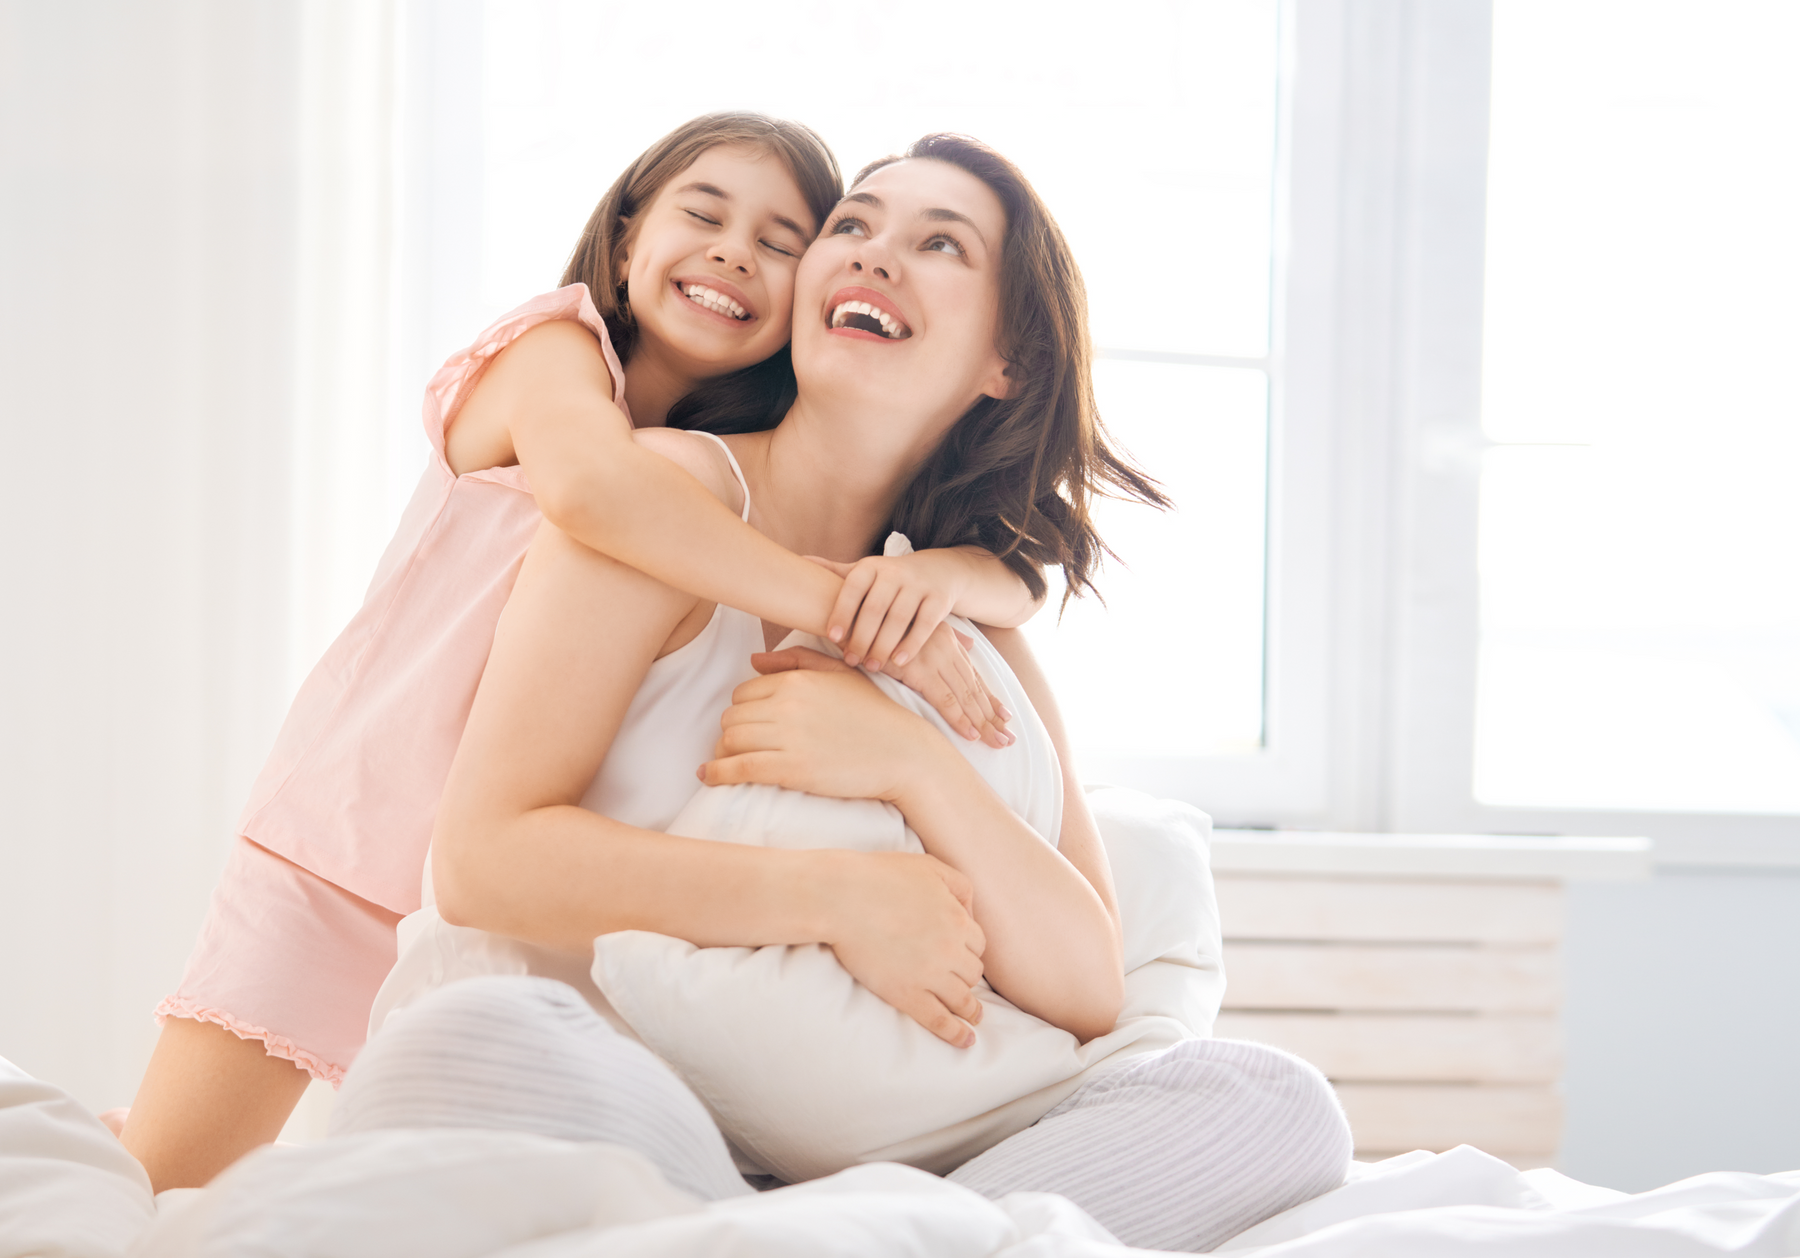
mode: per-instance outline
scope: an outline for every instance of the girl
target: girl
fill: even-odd
[[[159,1189],[202,1183],[252,1146],[274,1138],[310,1076],[338,1082],[361,1046],[372,997],[394,959],[394,923],[418,906],[421,866],[441,788],[523,553],[541,519],[670,581],[835,636],[956,714],[964,733],[1004,743],[1003,727],[953,638],[936,623],[949,611],[1022,620],[1035,605],[1020,577],[992,557],[963,549],[907,565],[869,560],[842,576],[802,560],[745,527],[686,472],[630,440],[631,424],[654,429],[703,380],[750,417],[793,389],[786,353],[796,264],[842,187],[834,159],[809,129],[739,113],[701,117],[663,138],[621,176],[595,211],[559,290],[515,310],[432,378],[424,414],[434,456],[372,583],[366,603],[302,686],[249,802],[206,923],[179,989],[158,1007],[164,1030],[121,1135]]]
[[[783,634],[595,553],[543,526],[501,624],[439,811],[431,864],[443,918],[569,951],[613,930],[647,929],[705,946],[825,943],[862,983],[952,1043],[966,1044],[981,1010],[971,990],[982,974],[1013,1004],[1084,1039],[1113,1027],[1122,993],[1118,920],[1105,857],[1062,739],[1051,696],[1016,633],[993,636],[1044,715],[1064,771],[1064,824],[1055,849],[1039,840],[927,723],[889,702],[853,672],[798,654],[759,661],[767,676],[749,678],[740,648]],[[765,533],[792,548],[848,560],[895,527],[930,545],[981,537],[994,549],[1062,565],[1070,589],[1086,586],[1100,544],[1086,509],[1102,488],[1161,503],[1153,484],[1109,451],[1093,412],[1081,282],[1058,229],[1021,175],[995,153],[963,137],[933,136],[863,174],[798,268],[793,352],[799,394],[777,428],[711,443],[694,434],[671,441]],[[1348,1128],[1325,1079],[1303,1062],[1259,1045],[1197,1039],[1134,1059],[1087,1083],[1033,1125],[973,1157],[950,1177],[993,1198],[1023,1190],[1064,1192],[1130,1245],[1200,1250],[1341,1182],[1351,1154]],[[521,976],[454,983],[395,1016],[350,1076],[333,1123],[339,1133],[393,1126],[496,1126],[634,1145],[678,1185],[709,1198],[745,1191],[699,1104],[644,1050],[613,1031],[563,985]],[[895,803],[925,845],[925,854],[777,850],[654,833],[687,798],[684,784],[640,771],[651,760],[701,767],[705,782],[752,782]],[[717,726],[696,717],[733,695],[713,759]],[[797,1053],[842,1051],[826,1043],[795,1045]]]

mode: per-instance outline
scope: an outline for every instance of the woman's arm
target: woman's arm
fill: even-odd
[[[762,657],[758,667],[792,667],[746,682],[733,696],[715,758],[701,769],[707,783],[759,782],[841,797],[881,798],[897,805],[932,854],[967,876],[974,890],[974,914],[987,936],[984,970],[994,988],[1024,1010],[1088,1040],[1113,1029],[1124,997],[1120,938],[1107,869],[1083,803],[1067,808],[1063,841],[1074,840],[1070,856],[1049,847],[1004,804],[969,763],[926,721],[887,699],[855,672],[815,652],[793,651]]]
[[[863,984],[953,1044],[969,1038],[961,1019],[980,1017],[970,986],[981,977],[982,934],[967,910],[968,882],[953,870],[927,855],[781,851],[677,837],[629,826],[577,806],[605,757],[651,661],[696,635],[712,609],[545,526],[535,540],[496,631],[495,640],[441,803],[433,838],[433,876],[440,914],[452,924],[475,926],[566,951],[585,952],[598,934],[627,929],[655,930],[702,946],[826,942]]]
[[[839,640],[866,625],[871,638],[881,617],[858,617],[858,602],[844,601],[842,576],[794,554],[750,527],[684,468],[664,457],[669,447],[633,442],[631,423],[614,402],[611,375],[597,340],[580,323],[555,319],[528,330],[496,357],[445,434],[446,459],[456,474],[516,463],[524,468],[543,516],[574,539],[695,596],[735,607],[772,622]],[[932,685],[940,672],[953,683],[967,661],[936,659],[933,667],[895,675],[928,697],[966,735],[1004,746],[1001,719],[982,685]],[[968,610],[950,600],[930,623],[919,622],[913,656],[950,609],[969,615],[1006,610],[995,586],[1002,579],[1015,586],[1016,600],[1029,600],[1022,583],[990,556],[987,566],[970,557],[958,561],[959,590],[966,585]]]

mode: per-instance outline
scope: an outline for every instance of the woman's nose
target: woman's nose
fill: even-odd
[[[877,265],[872,265],[867,269],[873,274],[887,280],[892,280],[891,276],[885,267]],[[853,260],[851,267],[854,272],[861,272],[865,271],[864,262],[857,260]]]

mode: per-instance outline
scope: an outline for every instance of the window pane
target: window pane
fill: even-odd
[[[1502,0],[1496,4],[1483,418],[1493,440],[1526,444],[1488,452],[1481,493],[1482,634],[1476,787],[1482,801],[1506,804],[1712,811],[1800,812],[1800,432],[1800,380],[1792,369],[1800,336],[1800,76],[1800,7],[1789,3],[1626,3],[1619,0]]]
[[[600,4],[590,0],[491,0],[485,7],[485,159],[484,292],[497,311],[553,285],[589,212],[614,176],[646,145],[678,122],[711,108],[752,108],[808,122],[832,144],[848,173],[932,130],[966,131],[990,143],[1021,165],[1064,226],[1089,284],[1096,341],[1106,347],[1255,357],[1267,352],[1277,54],[1274,0],[1114,4],[1099,21],[1090,5],[961,4],[951,13],[900,21],[893,10],[795,3],[758,20],[735,1],[700,0],[680,6]],[[731,44],[726,63],[705,55],[683,70],[695,32],[715,32]]]
[[[1200,755],[1257,750],[1263,735],[1263,629],[1268,397],[1267,378],[1259,371],[1103,360],[1096,373],[1100,407],[1113,436],[1161,483],[1177,505],[1169,514],[1136,505],[1104,501],[1096,512],[1100,533],[1124,562],[1110,564],[1097,583],[1107,603],[1074,599],[1058,625],[1053,603],[1029,624],[1028,633],[1055,687],[1078,756]]]

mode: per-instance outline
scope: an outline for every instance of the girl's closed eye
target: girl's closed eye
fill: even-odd
[[[689,209],[683,210],[691,217],[700,221],[710,226],[716,227],[720,225],[717,220],[702,213]]]

